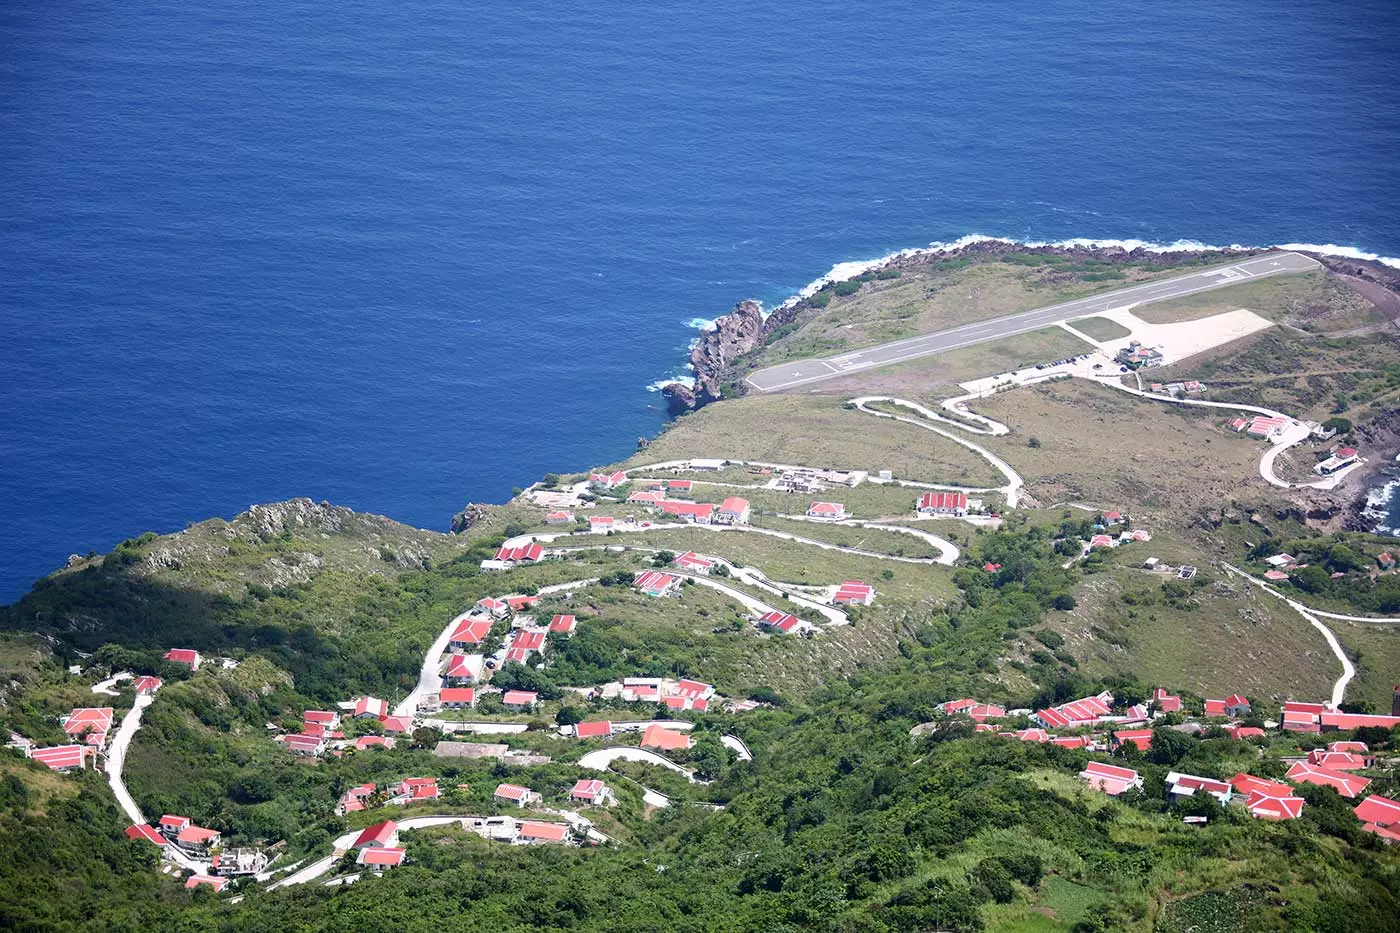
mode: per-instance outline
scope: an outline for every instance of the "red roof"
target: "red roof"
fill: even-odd
[[[1323,729],[1349,730],[1367,726],[1379,726],[1383,728],[1393,728],[1400,723],[1400,717],[1383,715],[1352,714],[1336,712],[1325,712],[1320,715],[1320,724]]]
[[[1153,692],[1152,701],[1158,710],[1165,712],[1176,712],[1182,709],[1182,701],[1180,696],[1172,695],[1164,688],[1158,687]]]
[[[362,736],[356,739],[355,746],[357,750],[363,750],[370,747],[382,747],[391,749],[395,746],[395,741],[392,737],[378,736]]]
[[[1337,771],[1359,770],[1367,767],[1367,759],[1361,754],[1349,752],[1320,750],[1315,749],[1309,752],[1308,760],[1310,764]]]
[[[697,698],[703,696],[713,693],[714,689],[712,685],[702,682],[686,679],[681,679],[677,684],[674,692],[680,695]]]
[[[662,592],[668,589],[676,582],[677,578],[668,574],[653,570],[641,573],[636,579],[635,584],[641,590],[651,592]]]
[[[549,628],[549,632],[565,634],[573,632],[576,627],[577,623],[576,619],[574,615],[555,615],[552,619]]]
[[[539,650],[544,646],[547,635],[545,630],[522,629],[517,632],[511,642],[511,646],[518,649]]]
[[[222,891],[229,884],[229,879],[220,877],[196,873],[191,875],[185,882],[186,889],[194,889],[202,885],[209,886],[217,893]]]
[[[475,702],[474,688],[468,687],[448,687],[440,690],[439,699],[441,703],[462,703],[471,704]]]
[[[826,502],[817,501],[810,504],[808,511],[808,515],[839,515],[844,513],[844,505],[840,503]]]
[[[535,692],[516,690],[508,690],[503,695],[502,699],[504,705],[511,706],[533,706],[537,700],[537,693]]]
[[[481,675],[484,660],[481,655],[454,654],[449,656],[445,676],[454,679],[475,679]]]
[[[142,839],[158,846],[165,846],[169,844],[167,839],[149,825],[143,824],[129,826],[125,831],[126,836],[130,839]]]
[[[684,568],[708,571],[713,565],[713,561],[699,555],[692,551],[687,551],[675,557],[672,563]]]
[[[77,736],[91,731],[103,733],[110,731],[114,715],[114,709],[110,707],[104,708],[74,708],[64,725],[65,732],[71,736]]]
[[[536,541],[514,547],[501,547],[494,558],[498,561],[512,562],[529,561],[537,561],[542,558],[544,551],[544,546]]]
[[[393,867],[402,864],[406,854],[405,849],[393,847],[363,849],[358,859],[359,863],[364,865]]]
[[[535,605],[538,601],[538,596],[516,595],[505,597],[505,602],[510,609],[517,612]]]
[[[1223,717],[1226,715],[1225,706],[1225,701],[1221,700],[1206,699],[1204,702],[1204,714],[1209,717]]]
[[[1357,448],[1351,447],[1345,447],[1337,449],[1336,456],[1343,459],[1357,456],[1358,451]]]
[[[180,842],[193,845],[205,845],[222,836],[220,831],[192,825],[188,825],[177,833],[176,839]]]
[[[83,767],[87,755],[91,753],[90,749],[82,745],[72,744],[42,748],[31,748],[28,754],[31,759],[39,762],[54,770],[78,767]]]
[[[1083,771],[1090,776],[1108,779],[1114,781],[1123,781],[1127,782],[1136,781],[1139,776],[1135,770],[1095,761],[1089,761]]]
[[[372,697],[361,697],[356,700],[354,711],[357,716],[369,714],[377,719],[387,711],[387,702],[381,699]]]
[[[832,600],[837,603],[856,602],[864,602],[870,599],[874,594],[873,587],[858,581],[844,581],[838,588]]]
[[[1121,730],[1113,733],[1114,738],[1120,743],[1130,743],[1136,746],[1139,750],[1146,751],[1150,746],[1153,733],[1151,729],[1141,729],[1137,730]]]
[[[486,638],[490,632],[492,625],[490,621],[485,619],[463,619],[457,626],[450,638],[450,643],[473,644],[478,644]]]
[[[337,713],[331,711],[317,710],[308,710],[303,712],[303,722],[329,726],[333,725],[338,721],[339,717]]]
[[[658,724],[654,724],[647,727],[640,742],[641,747],[650,747],[668,751],[687,749],[692,745],[690,736],[683,732],[672,730]]]
[[[364,829],[356,838],[352,844],[351,848],[362,848],[366,846],[384,847],[389,845],[397,831],[397,824],[392,820],[385,820]]]
[[[590,525],[611,525],[617,520],[611,516],[589,516],[588,519]]]
[[[1256,794],[1268,797],[1281,798],[1288,797],[1293,794],[1293,789],[1287,785],[1243,773],[1239,773],[1229,781],[1237,792],[1244,794]]]
[[[409,732],[412,728],[412,718],[409,716],[385,716],[380,719],[381,727],[387,733],[396,734]]]
[[[169,649],[163,656],[164,660],[185,664],[192,666],[198,661],[199,657],[198,652],[192,649],[177,649]]]
[[[1343,740],[1328,743],[1327,750],[1331,752],[1358,753],[1365,754],[1369,752],[1369,748],[1365,742],[1350,740]]]
[[[1110,713],[1111,694],[1098,694],[1039,711],[1034,716],[1050,727],[1059,728],[1095,723],[1100,718]]]
[[[1227,782],[1200,776],[1171,772],[1168,776],[1168,782],[1179,788],[1188,788],[1194,791],[1198,789],[1214,794],[1229,794],[1232,786]]]
[[[1356,805],[1355,812],[1358,818],[1365,822],[1388,826],[1400,823],[1400,801],[1376,794],[1372,794]]]
[[[1332,787],[1344,797],[1353,798],[1362,792],[1370,783],[1369,779],[1300,761],[1294,764],[1287,773],[1288,779],[1297,782]]]
[[[1257,727],[1232,726],[1226,729],[1227,733],[1233,738],[1239,740],[1248,738],[1265,737],[1266,733],[1264,729]]]
[[[918,510],[940,510],[947,511],[967,509],[967,495],[962,492],[928,492],[920,496],[917,505]]]
[[[160,678],[148,675],[143,675],[135,679],[133,684],[135,691],[139,694],[146,694],[155,692],[161,686],[163,682]]]
[[[162,828],[172,829],[178,831],[183,829],[192,823],[190,818],[182,816],[166,814],[161,817],[159,824]]]
[[[1246,798],[1246,807],[1253,816],[1263,819],[1277,820],[1296,819],[1301,815],[1304,804],[1303,798],[1291,796],[1277,797],[1259,793],[1249,793]]]
[[[594,799],[605,790],[605,783],[598,779],[580,779],[572,788],[570,796],[576,798],[590,800]]]
[[[1111,536],[1104,534],[1096,534],[1091,537],[1089,541],[1090,548],[1111,547],[1113,540]]]
[[[519,803],[532,793],[529,788],[508,783],[503,783],[498,785],[494,793],[494,796],[508,799]]]
[[[747,499],[740,497],[726,497],[719,506],[720,511],[725,513],[739,515],[750,509],[750,504]]]
[[[676,515],[680,517],[688,516],[698,519],[710,519],[715,509],[715,505],[708,503],[698,503],[675,500],[663,500],[657,503],[662,512]]]
[[[568,825],[563,823],[552,823],[533,821],[524,821],[519,826],[519,837],[527,839],[535,839],[547,841],[561,842],[567,839],[568,833]]]
[[[785,633],[790,632],[801,624],[800,620],[795,616],[776,610],[772,610],[764,615],[760,621],[765,625]]]
[[[610,721],[604,720],[602,721],[588,721],[575,724],[576,736],[580,738],[606,737],[612,735],[612,725]]]

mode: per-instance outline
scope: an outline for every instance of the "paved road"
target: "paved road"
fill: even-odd
[[[1272,253],[1233,264],[1135,286],[1065,303],[853,351],[822,359],[798,360],[756,371],[746,381],[758,391],[773,392],[810,384],[850,373],[991,341],[1129,305],[1172,299],[1273,275],[1308,271],[1320,266],[1316,261],[1297,253]]]

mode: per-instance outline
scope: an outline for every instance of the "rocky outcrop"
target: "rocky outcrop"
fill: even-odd
[[[470,503],[452,517],[451,530],[454,534],[465,533],[489,513],[488,506]]]

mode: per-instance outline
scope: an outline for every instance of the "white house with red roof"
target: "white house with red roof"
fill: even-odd
[[[74,708],[63,721],[64,731],[72,738],[88,737],[88,743],[100,748],[105,745],[107,735],[111,729],[114,717],[114,709],[110,707],[101,708]]]
[[[811,634],[814,630],[813,626],[793,615],[777,610],[771,610],[763,615],[758,621],[760,628],[781,634],[804,635]]]
[[[464,618],[457,625],[449,639],[448,647],[454,651],[462,651],[473,646],[481,644],[489,635],[493,624],[490,620],[481,618]]]
[[[669,595],[679,582],[679,578],[656,570],[640,572],[635,579],[635,585],[643,594],[655,597],[663,597]]]
[[[1376,794],[1372,794],[1356,805],[1354,813],[1363,824],[1363,829],[1380,837],[1389,843],[1400,842],[1400,801]]]
[[[305,733],[294,733],[277,736],[276,740],[293,753],[305,757],[321,757],[326,750],[326,740],[324,736]]]
[[[666,493],[658,489],[648,489],[635,491],[631,493],[626,501],[630,504],[637,504],[654,505],[664,501],[667,497]]]
[[[1204,716],[1212,718],[1223,718],[1227,716],[1224,700],[1212,699],[1206,699],[1204,702]]]
[[[1238,740],[1245,740],[1255,738],[1263,738],[1267,736],[1266,731],[1259,727],[1254,727],[1235,725],[1230,725],[1225,728],[1226,733],[1232,738]]]
[[[916,511],[922,515],[939,515],[964,516],[967,512],[967,496],[965,492],[931,491],[923,494],[916,500]]]
[[[1371,766],[1375,760],[1370,756],[1361,753],[1315,749],[1309,752],[1307,760],[1309,764],[1315,765],[1335,771],[1346,771],[1361,770]]]
[[[1112,796],[1117,796],[1132,788],[1140,788],[1144,785],[1142,778],[1135,770],[1090,760],[1078,776],[1090,785]]]
[[[62,773],[74,770],[85,770],[88,761],[95,758],[96,750],[90,746],[75,744],[40,748],[31,746],[26,749],[26,757],[42,764],[54,771]]]
[[[406,852],[403,848],[391,847],[368,847],[361,850],[356,860],[358,864],[372,871],[385,869],[402,865],[406,856]]]
[[[359,812],[365,809],[370,798],[376,793],[377,787],[375,783],[370,782],[353,787],[345,791],[338,802],[336,810],[338,815],[344,815],[353,812]]]
[[[1282,711],[1282,729],[1295,732],[1314,733],[1320,732],[1320,719],[1322,714],[1328,711],[1328,707],[1321,703],[1311,703],[1296,701],[1288,701],[1283,704]]]
[[[703,575],[709,575],[714,565],[713,561],[692,551],[686,551],[676,556],[673,560],[673,564],[678,568],[687,572]]]
[[[714,685],[690,679],[680,679],[671,691],[676,695],[692,699],[709,699],[714,696],[716,691]]]
[[[589,475],[589,485],[596,489],[603,490],[610,490],[624,484],[627,479],[625,472],[619,470],[611,472],[594,472]]]
[[[1363,792],[1370,782],[1368,778],[1327,768],[1304,761],[1299,761],[1292,765],[1286,775],[1288,779],[1296,783],[1305,783],[1331,787],[1344,797],[1354,798]]]
[[[815,520],[834,521],[841,521],[848,517],[843,503],[817,501],[811,503],[806,513],[807,517]]]
[[[436,778],[428,777],[404,778],[392,787],[386,803],[394,805],[404,805],[430,801],[438,799],[440,795]]]
[[[987,703],[982,703],[972,698],[966,698],[944,702],[938,708],[947,715],[965,715],[979,723],[989,719],[998,719],[1006,717],[1006,710],[1003,706]]]
[[[302,720],[304,724],[314,724],[330,728],[332,728],[338,724],[340,720],[339,714],[333,711],[319,710],[307,710],[303,712]]]
[[[1165,688],[1157,687],[1153,692],[1151,699],[1151,704],[1156,711],[1163,714],[1182,711],[1182,700],[1180,696],[1170,694]]]
[[[502,696],[502,702],[508,709],[523,710],[529,710],[534,708],[538,701],[538,694],[532,691],[514,690],[506,690]]]
[[[381,729],[387,734],[396,735],[411,732],[413,727],[413,721],[411,716],[386,715],[380,719]]]
[[[192,820],[187,817],[177,815],[167,814],[161,817],[157,824],[160,832],[168,838],[173,839],[178,833],[192,824]]]
[[[570,799],[580,803],[597,806],[609,806],[615,799],[614,794],[601,779],[581,779],[571,788]]]
[[[538,596],[517,594],[505,597],[507,608],[513,612],[521,612],[532,607],[538,603]]]
[[[660,724],[653,724],[646,727],[639,745],[644,748],[654,748],[666,751],[688,750],[694,742],[689,735],[680,731],[669,729]]]
[[[712,524],[715,520],[716,507],[710,503],[700,503],[678,500],[665,499],[655,504],[663,514],[673,515],[682,521],[697,524]]]
[[[728,497],[723,500],[714,514],[714,521],[719,524],[730,525],[748,524],[750,520],[751,508],[749,501],[741,497]]]
[[[525,807],[539,802],[543,799],[540,794],[526,787],[508,783],[501,783],[495,790],[493,796],[498,802],[519,807]]]
[[[218,847],[222,837],[220,831],[189,824],[174,835],[174,844],[182,850],[193,855],[205,855],[210,849]]]
[[[558,614],[553,616],[548,628],[549,633],[563,635],[573,635],[577,627],[577,620],[575,616],[571,614]]]
[[[611,531],[616,524],[616,519],[611,516],[589,516],[588,521],[591,533],[605,533]]]
[[[1347,731],[1367,726],[1374,726],[1391,730],[1400,724],[1400,716],[1344,713],[1328,710],[1319,715],[1319,728],[1320,732]]]
[[[203,660],[198,650],[177,648],[168,650],[163,656],[164,660],[188,666],[193,670],[198,669]]]
[[[452,709],[457,709],[474,707],[476,703],[476,695],[473,687],[446,687],[439,690],[439,702],[442,707]]]
[[[477,602],[477,607],[494,618],[498,619],[502,619],[506,618],[510,611],[510,606],[505,600],[493,597],[485,597]]]
[[[1242,695],[1237,693],[1229,696],[1223,702],[1225,716],[1235,718],[1245,716],[1252,712],[1252,707],[1248,700]]]
[[[1297,796],[1277,797],[1255,792],[1247,795],[1244,802],[1247,810],[1255,818],[1277,821],[1300,818],[1305,801]]]
[[[380,747],[388,749],[394,749],[396,742],[393,737],[373,735],[359,736],[355,741],[354,746],[357,750],[363,750],[374,747]]]
[[[499,548],[493,559],[485,560],[481,562],[482,569],[508,569],[521,564],[536,563],[544,559],[545,555],[545,549],[542,543],[533,541],[515,546],[503,546]]]
[[[448,657],[444,670],[444,677],[455,684],[475,684],[481,679],[485,661],[484,656],[480,654],[453,654]]]
[[[1222,804],[1228,804],[1233,797],[1232,786],[1227,782],[1210,778],[1171,771],[1165,778],[1169,795],[1174,798],[1194,796],[1197,790],[1215,798]]]
[[[548,513],[545,518],[545,523],[549,525],[571,524],[574,520],[573,515],[569,512],[561,510],[556,510]]]
[[[364,719],[379,719],[387,713],[388,707],[386,700],[367,696],[356,698],[353,702],[353,714],[355,718]]]
[[[1094,534],[1089,540],[1088,546],[1090,550],[1105,548],[1110,548],[1116,546],[1116,539],[1109,535],[1105,534]]]
[[[580,739],[599,738],[610,737],[613,733],[612,723],[606,719],[599,721],[585,721],[574,724],[575,736]]]
[[[395,846],[398,836],[398,824],[392,820],[385,820],[366,828],[359,834],[351,844],[351,849],[378,848],[391,848]]]
[[[519,844],[525,845],[538,844],[556,844],[567,843],[569,839],[569,827],[568,823],[533,821],[523,821],[519,824],[516,840]]]
[[[134,689],[137,696],[149,696],[154,694],[162,685],[163,681],[158,677],[147,675],[143,675],[134,679],[133,684]]]
[[[845,581],[837,587],[832,599],[833,604],[840,605],[850,605],[867,606],[872,605],[876,594],[873,586],[857,581]]]
[[[1150,746],[1153,734],[1153,729],[1138,729],[1134,730],[1120,730],[1112,733],[1110,748],[1115,749],[1127,744],[1131,744],[1141,751],[1147,751]]]

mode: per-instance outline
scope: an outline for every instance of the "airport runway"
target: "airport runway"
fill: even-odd
[[[746,379],[750,386],[762,392],[781,391],[861,371],[1003,338],[1121,307],[1182,297],[1273,275],[1304,272],[1319,267],[1317,261],[1297,253],[1272,253],[1233,264],[1125,288],[1052,306],[839,354],[831,357],[797,360],[758,370]]]

